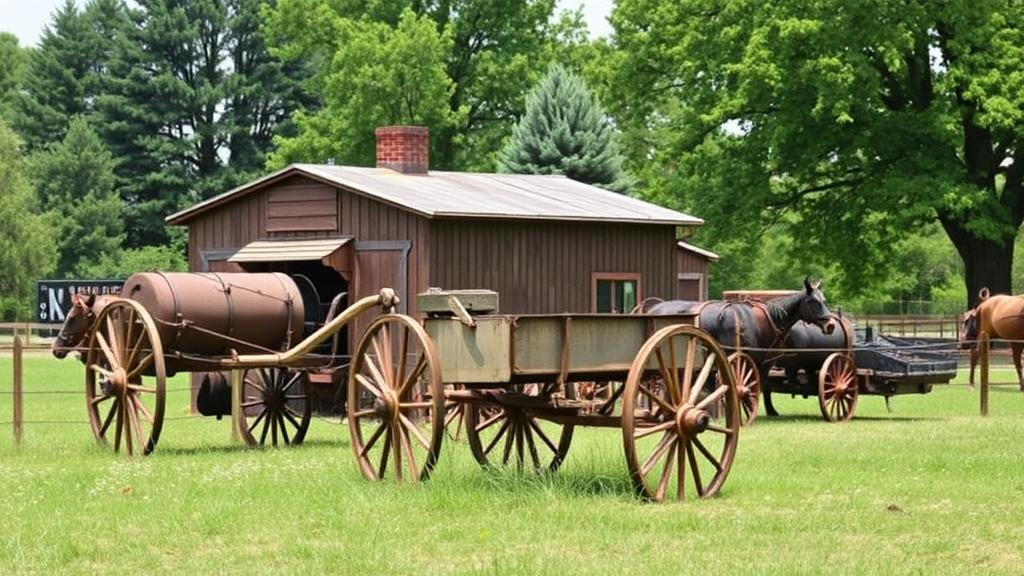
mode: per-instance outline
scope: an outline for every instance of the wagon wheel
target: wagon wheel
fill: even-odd
[[[465,405],[467,439],[472,453],[479,464],[485,468],[512,466],[521,471],[528,465],[533,472],[556,471],[564,460],[571,444],[574,427],[543,420],[521,408],[505,407],[490,403],[474,402]],[[506,388],[510,391],[521,392],[529,396],[550,395],[557,384],[527,384]],[[566,398],[575,398],[575,387],[570,384],[565,386]]]
[[[859,393],[856,369],[853,359],[847,354],[840,352],[836,352],[827,357],[819,373],[818,399],[822,417],[830,422],[851,420],[855,411]]]
[[[302,443],[310,422],[312,403],[309,397],[309,380],[307,372],[290,370],[280,367],[246,370],[242,380],[242,417],[241,438],[249,446],[264,445],[269,442],[276,447],[280,439],[285,445],[298,445]]]
[[[667,498],[684,499],[689,483],[698,497],[709,497],[717,493],[724,483],[734,458],[740,425],[739,400],[731,368],[722,349],[706,332],[688,325],[676,325],[663,328],[650,337],[640,349],[630,369],[623,398],[622,429],[627,465],[636,490],[643,497],[656,501]]]
[[[94,435],[101,446],[110,446],[110,436],[113,435],[113,450],[118,453],[123,446],[127,454],[149,454],[156,446],[162,426],[165,402],[165,388],[166,374],[162,347],[155,323],[143,307],[135,301],[124,299],[107,304],[99,313],[90,336],[86,356],[86,388],[87,410]]]
[[[753,424],[757,417],[761,391],[759,370],[755,361],[747,354],[740,352],[735,352],[728,357],[729,364],[732,368],[740,401],[741,415],[741,424],[745,426]]]
[[[428,477],[439,456],[444,433],[445,399],[440,366],[433,342],[419,324],[408,316],[389,314],[378,317],[367,329],[360,342],[349,371],[347,415],[353,448],[361,471],[366,478],[373,480],[384,479],[389,472],[399,481],[409,480],[414,482]]]

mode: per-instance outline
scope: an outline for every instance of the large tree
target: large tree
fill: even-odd
[[[114,160],[97,135],[83,118],[78,117],[72,120],[64,140],[33,156],[30,161],[30,174],[35,186],[41,209],[51,214],[51,231],[57,242],[58,258],[56,273],[61,277],[74,277],[81,274],[92,264],[117,253],[123,240],[122,202],[115,189]]]
[[[285,123],[298,103],[298,82],[289,76],[284,66],[269,55],[259,29],[258,14],[262,7],[274,5],[270,0],[139,0],[130,11],[131,26],[119,39],[110,67],[106,92],[97,100],[103,117],[102,130],[104,138],[119,160],[117,171],[121,193],[127,204],[127,236],[130,247],[164,243],[169,239],[162,218],[181,207],[223,191],[251,177],[261,167],[275,131]]]
[[[493,169],[496,152],[523,109],[525,92],[522,87],[533,84],[544,72],[552,58],[565,52],[557,50],[563,43],[574,46],[580,42],[580,32],[584,27],[578,15],[552,22],[555,0],[516,0],[501,2],[485,0],[393,0],[378,2],[359,0],[279,0],[277,9],[270,11],[268,23],[278,54],[289,60],[308,62],[317,72],[311,83],[311,90],[330,99],[330,91],[345,92],[347,78],[336,73],[342,65],[335,56],[340,53],[351,54],[350,38],[365,39],[363,34],[349,35],[345,30],[362,30],[374,23],[397,27],[403,10],[410,9],[434,24],[446,47],[441,63],[451,87],[446,98],[448,121],[432,126],[432,166],[447,169]],[[324,124],[324,139],[333,136]],[[342,155],[337,161],[351,161]],[[379,89],[386,90],[383,80]]]
[[[19,46],[17,37],[7,32],[0,32],[0,117],[11,123],[16,101],[23,83],[28,60],[28,51]]]
[[[981,286],[1009,292],[1014,234],[1024,218],[1024,41],[1021,4],[1012,0],[952,0],[948,2],[827,0],[763,2],[732,0],[710,4],[699,0],[621,0],[612,15],[618,54],[612,66],[618,88],[613,110],[625,132],[633,162],[653,196],[698,211],[709,220],[706,237],[738,259],[766,225],[784,223],[795,237],[794,248],[808,260],[839,262],[847,288],[865,290],[900,264],[890,260],[896,241],[927,222],[939,222],[965,262],[966,287],[972,300]]]
[[[614,127],[600,105],[577,75],[556,64],[551,66],[547,74],[528,96],[525,112],[513,132],[498,161],[499,170],[504,172],[542,174],[564,174],[572,179],[624,193],[629,185],[622,168],[622,158],[617,147]]]
[[[7,321],[32,319],[33,301],[35,294],[35,282],[53,271],[55,257],[51,231],[47,229],[46,220],[40,213],[30,184],[26,176],[19,138],[0,118],[0,231],[0,319]]]

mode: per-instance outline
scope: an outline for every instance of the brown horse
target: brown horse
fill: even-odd
[[[1015,369],[1017,374],[1020,391],[1024,393],[1024,374],[1022,370],[1021,358],[1024,351],[1024,296],[1014,296],[999,294],[990,296],[988,288],[983,288],[979,294],[980,301],[978,305],[964,314],[962,331],[960,337],[961,348],[970,349],[970,369],[968,387],[973,389],[975,368],[978,359],[979,351],[976,341],[983,331],[991,337],[1009,340]]]
[[[51,350],[54,356],[61,359],[66,357],[69,352],[80,347],[90,333],[96,318],[100,312],[110,301],[112,296],[98,296],[91,294],[82,295],[72,294],[72,306],[67,315],[59,333],[52,345]]]

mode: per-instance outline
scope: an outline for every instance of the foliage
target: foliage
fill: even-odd
[[[200,0],[184,3],[171,0],[144,0],[128,12],[131,24],[118,39],[107,79],[107,89],[97,100],[103,119],[103,137],[118,159],[119,190],[127,204],[127,242],[130,247],[165,244],[169,236],[162,219],[177,209],[230,188],[256,175],[277,129],[287,130],[289,116],[299,102],[299,65],[287,70],[268,54],[259,27],[260,7],[273,4],[265,0]]]
[[[499,170],[504,172],[542,174],[563,174],[575,180],[596,185],[619,192],[625,192],[629,186],[622,168],[622,158],[616,145],[614,128],[597,101],[588,90],[580,78],[559,65],[552,65],[547,74],[528,96],[524,115],[514,128],[511,139],[504,148],[498,162]]]
[[[652,197],[698,211],[710,222],[702,241],[714,248],[725,242],[753,241],[763,226],[784,222],[808,262],[839,264],[839,284],[851,292],[867,291],[892,273],[897,240],[924,223],[939,222],[965,262],[965,279],[972,292],[983,281],[999,291],[1008,290],[1013,236],[1024,215],[1024,106],[1021,9],[1009,0],[931,3],[851,2],[847,0],[760,2],[737,0],[710,5],[696,0],[621,0],[612,15],[618,53],[608,65],[621,89],[609,105],[625,133],[632,164]]]
[[[83,264],[80,268],[80,274],[85,278],[108,279],[115,279],[126,278],[132,274],[145,271],[180,272],[188,271],[188,263],[180,246],[170,245],[168,246],[147,246],[140,248],[125,248],[106,254],[102,258]]]
[[[435,42],[424,37],[428,46],[418,58],[430,58],[423,73],[433,78],[438,59],[448,80],[432,79],[425,89],[438,92],[444,83],[448,110],[441,121],[431,124],[431,165],[441,169],[493,170],[495,155],[524,106],[524,87],[535,83],[554,56],[573,53],[585,28],[580,17],[564,17],[552,23],[554,0],[515,0],[501,3],[488,0],[413,1],[399,0],[368,2],[357,0],[280,0],[276,9],[268,12],[267,28],[275,43],[275,53],[290,61],[306,61],[317,71],[309,83],[311,91],[338,102],[337,92],[362,91],[370,94],[353,94],[350,98],[368,100],[374,95],[401,93],[395,74],[380,66],[384,80],[368,87],[360,74],[356,87],[349,84],[350,79],[337,73],[344,64],[337,55],[359,56],[345,46],[351,39],[363,44],[374,29],[384,35],[379,25],[397,28],[406,9],[414,10],[424,28],[427,20],[434,23],[444,51],[435,54]],[[341,133],[337,118],[304,114],[306,141],[316,150],[304,158],[331,158],[344,163],[367,163],[365,148],[346,156],[338,148],[325,155],[324,148],[349,146],[332,141]],[[286,150],[272,162],[275,166],[300,157],[299,148],[282,141]],[[358,134],[362,142],[368,141],[373,131]],[[376,53],[386,49],[379,46],[371,49]],[[370,108],[371,112],[382,104],[376,103]]]
[[[271,156],[270,165],[279,167],[296,161],[321,162],[336,161],[347,164],[372,165],[375,151],[374,127],[401,124],[424,125],[436,131],[461,120],[447,106],[453,90],[452,81],[445,75],[443,59],[451,48],[451,37],[448,33],[439,34],[430,18],[416,16],[411,10],[405,10],[394,28],[385,23],[336,17],[332,29],[343,39],[331,60],[330,72],[324,79],[323,108],[314,114],[298,113],[296,119],[300,134],[293,138],[277,139],[279,149]],[[433,151],[437,150],[438,140],[432,140]]]
[[[0,236],[0,319],[5,321],[20,320],[33,317],[33,302],[37,280],[51,273],[56,260],[53,240],[44,217],[38,212],[32,188],[25,174],[25,168],[21,154],[21,143],[12,130],[0,118],[0,228],[3,232]]]
[[[10,123],[13,117],[14,106],[24,79],[29,56],[28,50],[20,47],[16,36],[7,32],[0,32],[0,118]]]
[[[32,157],[29,164],[41,209],[51,214],[51,233],[55,236],[58,254],[56,273],[58,277],[81,277],[83,268],[118,251],[123,241],[122,202],[115,189],[114,160],[97,135],[83,118],[78,117],[72,120],[63,141]]]
[[[30,150],[39,150],[47,144],[61,140],[73,116],[90,116],[94,111],[96,99],[103,89],[103,81],[116,37],[122,33],[127,24],[123,3],[119,0],[91,0],[84,9],[79,9],[73,0],[67,0],[55,11],[52,21],[45,27],[37,49],[31,52],[30,62],[24,82],[24,93],[19,103],[15,126],[27,143]]]

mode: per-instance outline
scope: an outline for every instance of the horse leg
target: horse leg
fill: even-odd
[[[1014,365],[1018,378],[1020,392],[1024,392],[1024,374],[1022,374],[1021,357],[1024,350],[1024,343],[1015,342],[1011,344],[1011,347]]]
[[[979,353],[978,347],[976,345],[970,348],[969,356],[970,362],[969,381],[966,387],[970,390],[974,390],[975,376],[975,370]]]

